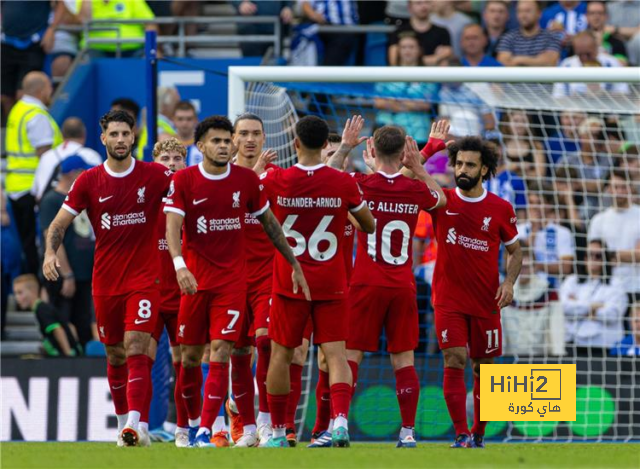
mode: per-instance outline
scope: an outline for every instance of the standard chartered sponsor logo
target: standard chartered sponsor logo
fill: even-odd
[[[146,223],[145,211],[131,213],[111,215],[107,212],[103,213],[101,217],[101,228],[109,230],[113,227],[142,224]]]
[[[110,230],[111,226],[111,219],[110,214],[106,212],[102,214],[101,219],[101,227],[104,229]]]
[[[205,217],[204,216],[200,216],[197,220],[197,233],[206,233],[207,231],[207,222]]]
[[[221,231],[230,231],[242,229],[242,223],[240,217],[219,219],[211,219],[207,220],[203,215],[197,219],[197,233],[204,234],[208,232]]]
[[[488,252],[490,248],[488,241],[475,238],[471,238],[466,236],[457,234],[455,228],[451,228],[448,230],[446,243],[453,244],[457,244],[465,248],[477,251]]]

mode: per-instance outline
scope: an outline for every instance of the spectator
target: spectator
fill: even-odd
[[[471,23],[465,26],[461,34],[460,42],[462,50],[461,63],[463,66],[496,67],[502,67],[503,65],[491,56],[485,53],[487,42],[487,38],[483,29],[479,25]]]
[[[86,142],[86,128],[83,122],[79,119],[75,117],[69,117],[63,122],[62,129],[62,135],[64,140],[61,145],[44,153],[40,159],[35,174],[35,178],[31,192],[39,202],[47,191],[55,187],[59,173],[61,163],[69,157],[75,155],[80,156],[88,165],[95,166],[102,164],[102,158],[97,152],[84,146]]]
[[[14,279],[13,288],[17,303],[23,310],[30,310],[35,313],[43,339],[42,343],[44,354],[51,357],[65,356],[70,357],[82,355],[82,350],[69,324],[62,318],[57,310],[50,305],[40,300],[38,296],[38,281],[34,274],[25,274]]]
[[[82,4],[77,14],[77,20],[83,23],[92,20],[114,20],[115,22],[110,26],[110,30],[98,29],[90,30],[87,37],[81,38],[81,48],[85,47],[87,39],[144,39],[146,29],[158,32],[158,25],[150,24],[145,26],[141,24],[119,23],[115,20],[153,20],[155,17],[152,11],[144,0],[128,0],[123,2],[110,0],[82,0]],[[140,43],[124,42],[119,45],[115,42],[111,43],[90,43],[87,48],[93,57],[115,57],[119,48],[122,57],[142,57],[144,53],[144,41]]]
[[[546,191],[541,197],[536,194],[529,194],[529,219],[517,226],[521,243],[531,248],[534,254],[536,271],[547,275],[550,287],[555,290],[558,286],[562,277],[571,273],[576,256],[575,245],[571,231],[559,223],[559,215],[556,209],[556,203],[552,193]]]
[[[169,137],[175,137],[177,134],[172,120],[177,105],[181,98],[179,93],[175,87],[158,87],[157,92],[157,104],[158,108],[157,125],[157,143]],[[143,118],[139,138],[137,158],[142,159],[144,154],[145,148],[149,145],[148,141],[149,135],[147,130],[146,123]],[[152,147],[155,142],[150,145]]]
[[[171,1],[171,12],[174,17],[195,17],[200,15],[201,6],[203,2],[195,0],[181,0],[177,1]],[[192,23],[185,23],[185,34],[188,36],[193,36],[198,34],[198,24]]]
[[[588,240],[602,239],[613,252],[615,266],[613,270],[612,284],[623,288],[629,296],[629,303],[634,305],[640,298],[640,206],[632,204],[631,182],[625,171],[613,170],[609,177],[608,190],[613,200],[613,206],[594,216],[589,226],[588,233]]]
[[[54,44],[50,52],[51,64],[51,75],[54,81],[61,80],[67,73],[79,51],[79,33],[55,29]],[[62,26],[77,25],[79,23],[77,14],[79,10],[80,4],[74,1],[56,1],[57,8],[62,8],[62,14],[59,23]]]
[[[449,58],[453,55],[453,51],[451,47],[451,39],[447,29],[434,25],[430,20],[431,6],[433,2],[425,0],[409,0],[409,10],[411,14],[410,20],[399,27],[389,38],[388,61],[390,65],[397,65],[398,57],[398,49],[399,35],[407,31],[413,31],[418,38],[422,48],[423,54],[422,61],[424,65],[431,66],[438,65],[441,60]]]
[[[503,121],[501,125],[501,131],[504,136],[505,156],[507,167],[512,171],[527,179],[543,178],[546,172],[546,161],[543,146],[540,142],[534,135],[532,131],[532,125],[526,111],[510,111],[503,115]]]
[[[604,29],[614,36],[626,41],[629,63],[636,66],[640,65],[640,0],[618,0],[607,2],[607,7],[609,19],[609,23]]]
[[[1,266],[0,270],[1,280],[0,289],[1,299],[0,309],[1,314],[0,333],[1,339],[4,340],[4,331],[6,323],[8,304],[8,297],[12,292],[13,281],[21,272],[21,247],[19,238],[10,204],[7,203],[7,198],[4,190],[0,188],[0,248],[1,252],[0,257]]]
[[[376,93],[386,97],[375,98],[374,103],[375,108],[380,110],[376,117],[376,125],[380,126],[387,125],[397,125],[403,127],[405,131],[421,144],[425,144],[428,140],[431,124],[429,117],[430,103],[437,91],[437,85],[432,83],[418,82],[387,82],[376,84],[375,89]],[[398,45],[398,66],[421,66],[422,50],[416,35],[410,31],[400,34]]]
[[[7,173],[5,181],[5,188],[11,203],[18,231],[21,239],[26,262],[26,273],[37,273],[39,264],[36,244],[35,197],[30,193],[40,157],[47,151],[58,146],[64,140],[57,124],[48,112],[47,105],[51,102],[52,86],[48,76],[41,72],[29,72],[24,78],[22,87],[24,92],[22,99],[15,104],[8,117],[5,141],[7,156]]]
[[[91,339],[99,340],[95,327],[91,283],[95,243],[95,238],[87,213],[83,212],[72,222],[72,229],[67,230],[58,253],[60,264],[60,281],[45,283],[51,305],[56,309],[60,317],[74,326],[78,338],[83,347]],[[63,204],[74,182],[82,172],[93,167],[78,155],[72,155],[62,161],[59,181],[54,190],[47,192],[40,204],[40,222],[43,233],[43,240],[46,239],[48,228]]]
[[[502,37],[508,31],[507,26],[509,19],[509,4],[505,1],[486,1],[483,13],[483,20],[485,28],[485,32],[488,39],[487,45],[484,52],[495,59],[497,55],[497,46]]]
[[[547,30],[541,29],[539,25],[540,9],[538,1],[520,0],[517,6],[517,15],[520,25],[519,29],[507,32],[501,40],[497,48],[498,53],[497,60],[507,66],[556,66],[560,57],[561,41],[557,35]]]
[[[623,338],[618,345],[610,351],[611,355],[624,356],[633,356],[637,357],[640,356],[640,302],[632,307],[630,317],[631,329],[630,333]]]
[[[566,341],[578,347],[586,347],[609,348],[613,346],[623,338],[623,320],[628,304],[627,297],[624,290],[619,287],[610,284],[611,268],[611,256],[602,240],[593,239],[589,242],[587,250],[587,276],[572,274],[564,280],[560,289],[560,300],[564,309]]]
[[[587,30],[595,34],[597,38],[600,47],[600,51],[612,55],[619,60],[621,64],[626,66],[628,62],[627,52],[625,43],[615,36],[610,32],[605,31],[605,27],[608,19],[606,4],[604,1],[588,1],[586,14],[588,26]]]
[[[198,118],[196,110],[192,103],[188,101],[180,101],[176,106],[173,118],[173,122],[177,132],[177,137],[187,150],[187,154],[186,161],[188,166],[192,166],[200,163],[203,159],[203,155],[195,144],[194,139],[195,129],[198,123]]]
[[[0,4],[2,33],[1,42],[1,49],[2,63],[0,80],[1,84],[2,118],[3,128],[6,123],[6,118],[17,99],[21,98],[25,76],[31,71],[41,71],[44,65],[45,55],[51,51],[54,43],[54,32],[56,27],[60,22],[64,11],[62,5],[58,4],[54,12],[53,20],[49,26],[49,20],[51,12],[51,2],[47,1],[38,2],[8,1]]]
[[[421,211],[418,218],[414,235],[413,250],[414,270],[416,277],[423,279],[431,287],[434,272],[437,253],[437,244],[432,219],[428,212]]]
[[[302,10],[306,18],[311,21],[320,25],[348,26],[359,24],[356,3],[352,0],[302,0]],[[355,53],[358,43],[358,36],[353,33],[320,33],[320,39],[324,46],[323,66],[337,66],[348,65]]]
[[[567,153],[572,153],[578,151],[579,147],[578,138],[578,127],[586,118],[586,114],[581,112],[569,111],[562,111],[560,115],[560,122],[557,131],[551,134],[545,142],[545,146],[549,165],[550,168]]]
[[[590,31],[585,31],[575,35],[572,42],[575,55],[567,58],[562,61],[559,66],[572,68],[581,67],[596,67],[615,68],[624,66],[616,58],[604,52],[599,52],[598,42],[596,36]],[[553,96],[557,98],[576,95],[591,94],[600,94],[603,92],[610,94],[628,94],[630,91],[628,83],[593,83],[589,84],[583,83],[555,83],[553,90]]]
[[[462,32],[465,26],[474,22],[466,15],[456,10],[454,2],[448,1],[437,1],[432,3],[433,13],[430,17],[430,21],[435,25],[445,28],[449,31],[453,52],[455,56],[462,57],[462,51],[460,41]]]
[[[283,25],[289,25],[293,18],[292,5],[293,1],[262,1],[236,0],[231,2],[238,12],[239,15],[247,17],[254,16],[279,16]],[[238,23],[238,33],[244,35],[263,35],[274,34],[274,28],[273,24],[248,23]],[[241,42],[240,45],[242,51],[243,57],[263,56],[271,44],[267,43],[253,43]],[[282,34],[287,34],[282,30],[285,28],[281,28]]]
[[[585,30],[587,27],[586,8],[587,10],[586,2],[573,0],[560,0],[560,1],[546,8],[542,13],[540,24],[542,28],[559,34],[562,39],[562,43],[565,48],[569,46],[573,36]]]
[[[526,186],[524,181],[511,166],[506,163],[503,153],[503,147],[498,142],[494,145],[496,154],[500,155],[498,168],[496,170],[496,176],[488,181],[486,184],[488,190],[497,195],[511,204],[518,217],[522,219],[526,218],[527,199],[526,192]]]

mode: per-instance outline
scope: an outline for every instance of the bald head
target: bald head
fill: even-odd
[[[22,88],[25,94],[32,96],[41,100],[45,104],[49,104],[52,92],[52,86],[49,77],[43,72],[34,71],[28,73],[24,78],[22,84]]]
[[[174,114],[176,105],[181,100],[180,95],[178,91],[175,87],[159,87],[157,90],[157,101],[160,113],[170,118],[172,118]]]
[[[86,128],[83,122],[79,118],[75,117],[68,117],[63,123],[61,131],[64,139],[78,141],[79,143],[84,144],[86,137]]]

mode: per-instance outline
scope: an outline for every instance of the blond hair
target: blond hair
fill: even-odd
[[[171,152],[175,152],[179,153],[182,157],[186,157],[186,148],[179,140],[174,137],[170,137],[162,141],[157,142],[154,146],[152,155],[154,159],[161,155],[162,153]]]
[[[13,282],[14,288],[16,285],[23,284],[27,284],[32,287],[33,287],[37,290],[39,283],[37,277],[33,274],[24,274],[15,278]]]

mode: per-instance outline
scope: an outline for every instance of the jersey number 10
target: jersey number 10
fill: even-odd
[[[409,242],[411,234],[411,230],[407,223],[401,220],[393,220],[386,224],[382,229],[380,235],[381,240],[380,253],[382,258],[386,263],[394,265],[403,265],[409,260]],[[368,235],[367,241],[368,247],[367,253],[373,261],[377,261],[377,250],[376,239],[378,232],[378,219],[375,220],[376,227],[375,231]],[[402,235],[402,241],[399,256],[393,256],[391,252],[391,238],[394,231],[400,231]]]

